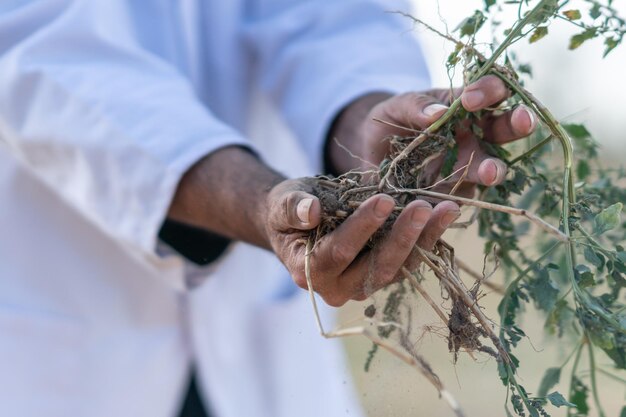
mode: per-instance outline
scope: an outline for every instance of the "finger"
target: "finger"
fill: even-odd
[[[403,94],[389,101],[384,108],[384,113],[381,118],[383,121],[387,120],[404,127],[424,129],[433,123],[447,111],[448,107],[441,103],[434,96],[412,92]],[[398,133],[406,135],[406,130]]]
[[[477,111],[496,104],[506,99],[510,93],[504,82],[494,75],[488,75],[471,84],[466,87],[461,95],[461,102],[464,108],[469,111]]]
[[[314,253],[315,258],[313,266],[318,273],[321,286],[317,289],[321,294],[326,287],[336,287],[336,280],[348,267],[361,251],[369,239],[385,221],[392,211],[396,202],[389,196],[381,194],[372,197],[367,200],[335,230],[331,233],[325,236]]]
[[[418,245],[424,249],[431,250],[450,224],[454,222],[460,215],[460,209],[456,203],[449,201],[443,201],[435,206],[429,220],[423,230],[418,240]]]
[[[393,282],[399,270],[404,264],[411,253],[421,233],[429,219],[433,210],[430,204],[425,201],[421,200],[412,202],[406,206],[396,220],[388,235],[368,255],[359,259],[340,277],[339,284],[342,293],[349,294],[351,299],[363,299],[378,290]]]
[[[285,230],[289,229],[308,230],[315,228],[319,223],[321,219],[321,206],[318,198],[310,194],[300,191],[290,191],[285,194],[281,202],[282,214],[282,221],[279,221],[281,228]]]
[[[484,125],[485,137],[492,142],[501,144],[510,142],[527,136],[533,132],[537,124],[536,119],[532,111],[524,105],[520,105],[513,110],[494,117]]]
[[[481,184],[487,186],[491,186],[499,184],[505,179],[508,169],[506,163],[499,159],[491,156],[482,151],[476,151],[469,168],[465,181],[475,184]]]

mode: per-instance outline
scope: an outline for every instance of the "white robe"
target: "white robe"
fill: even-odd
[[[339,343],[319,337],[305,292],[296,288],[282,265],[271,253],[237,243],[219,260],[207,268],[194,267],[158,242],[157,235],[181,175],[197,160],[220,147],[235,144],[252,147],[271,164],[291,176],[311,174],[321,169],[322,142],[333,116],[352,99],[372,91],[400,92],[429,86],[420,50],[409,31],[409,22],[384,10],[408,10],[405,4],[359,0],[179,0],[1,0],[0,5],[0,415],[16,417],[117,416],[173,417],[178,411],[192,362],[196,365],[201,390],[214,417],[328,417],[360,414]],[[199,288],[187,288],[192,277],[204,279]],[[332,313],[325,311],[326,324],[332,328]]]

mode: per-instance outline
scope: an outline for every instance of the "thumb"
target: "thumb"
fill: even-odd
[[[299,191],[293,191],[288,193],[284,196],[285,200],[282,205],[284,209],[283,217],[286,227],[301,230],[309,230],[318,226],[321,219],[321,205],[318,198],[305,192]]]

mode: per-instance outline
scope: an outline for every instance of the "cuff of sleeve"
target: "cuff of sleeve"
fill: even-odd
[[[228,146],[238,146],[246,148],[255,153],[254,147],[246,140],[234,132],[230,132],[230,134],[219,137],[213,137],[209,140],[191,140],[192,145],[179,154],[176,160],[171,162],[163,178],[158,179],[154,185],[159,188],[148,190],[154,202],[150,210],[146,210],[147,218],[142,222],[138,222],[130,216],[126,217],[130,220],[127,224],[122,224],[122,233],[129,236],[133,236],[133,240],[139,243],[142,250],[152,253],[156,252],[159,231],[166,218],[168,211],[179,183],[185,173],[196,163],[211,153]]]

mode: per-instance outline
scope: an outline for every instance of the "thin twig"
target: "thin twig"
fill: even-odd
[[[421,132],[423,131],[412,128],[400,125],[387,121],[377,118],[372,118],[373,121],[390,126],[396,128],[408,131],[412,133],[417,133],[415,134],[423,133]]]
[[[449,320],[443,312],[430,296],[417,279],[406,267],[402,267],[401,271],[404,276],[409,282],[413,288],[417,290],[424,299],[431,307],[447,327],[449,326]],[[470,350],[465,350],[471,358],[476,361],[476,358]]]
[[[335,338],[356,335],[360,335],[364,336],[377,345],[385,349],[417,370],[436,388],[440,395],[448,404],[454,412],[457,417],[466,417],[458,402],[454,397],[443,385],[438,377],[420,361],[410,355],[404,353],[393,346],[389,343],[373,334],[367,329],[363,327],[354,327],[345,329],[341,329],[331,332],[325,332],[322,325],[312,283],[311,270],[311,253],[313,249],[313,244],[312,239],[308,239],[306,247],[305,258],[305,276],[309,294],[313,307],[316,323],[321,336],[325,338]]]
[[[494,211],[502,212],[527,218],[527,219],[554,236],[559,240],[564,242],[569,241],[569,237],[552,225],[546,222],[535,214],[524,209],[520,209],[472,199],[420,189],[397,189],[396,192],[401,193],[409,193],[427,196],[445,200],[451,200],[466,205],[477,207]]]
[[[338,146],[347,153],[351,157],[360,161],[372,167],[377,169],[378,167],[377,165],[372,163],[372,162],[365,160],[357,155],[351,152],[345,145],[341,144],[337,138],[335,136],[334,140],[337,146]]]
[[[474,157],[475,153],[476,152],[472,151],[468,162],[465,167],[465,169],[463,173],[452,189],[449,193],[450,195],[454,195],[455,193],[458,189],[467,176],[468,174],[469,169]]]
[[[479,273],[475,271],[466,263],[462,260],[456,257],[456,262],[459,268],[470,276],[470,277],[484,285],[495,292],[499,294],[504,295],[506,291],[502,287],[489,281],[484,279]]]
[[[498,351],[502,360],[508,364],[512,362],[506,350],[502,345],[501,341],[493,331],[487,318],[462,282],[450,268],[442,268],[439,264],[439,260],[433,253],[425,251],[416,245],[415,248],[421,260],[429,266],[437,278],[441,280],[447,287],[458,295],[463,302],[472,312]]]
[[[419,282],[416,278],[406,267],[402,267],[401,271],[403,275],[409,282],[413,288],[415,288],[431,307],[443,322],[448,327],[448,319],[443,312],[426,291]]]

